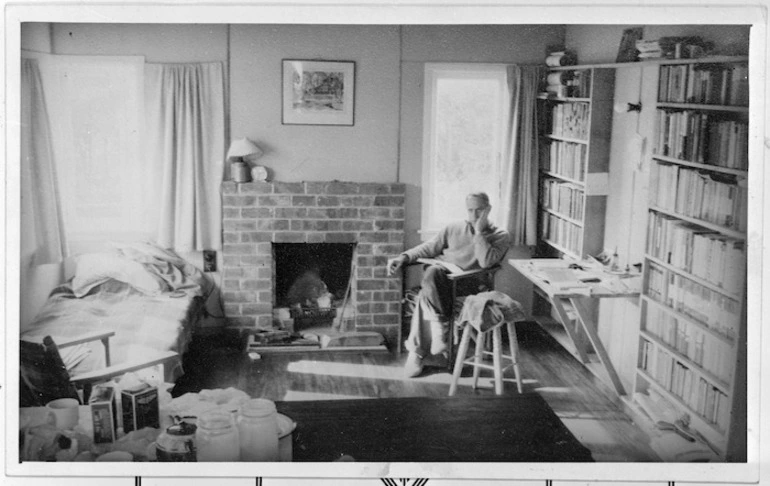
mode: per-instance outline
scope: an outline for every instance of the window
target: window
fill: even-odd
[[[160,171],[151,172],[142,151],[141,135],[144,79],[143,74],[144,59],[140,57],[46,56],[40,64],[52,134],[52,141],[61,198],[63,222],[72,254],[91,250],[95,243],[107,240],[126,240],[145,239],[155,235],[156,185]]]
[[[509,99],[505,66],[485,64],[427,64],[425,68],[425,104],[422,189],[422,232],[425,239],[447,224],[465,216],[464,195],[476,191],[488,192],[493,207],[491,220],[498,214],[501,191],[504,132]]]

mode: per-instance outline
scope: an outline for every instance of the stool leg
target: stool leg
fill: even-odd
[[[473,388],[476,389],[481,367],[479,366],[482,362],[483,352],[485,345],[485,341],[488,334],[477,330],[476,336],[475,353],[474,358],[473,381]]]
[[[522,394],[522,383],[518,361],[519,353],[518,343],[514,322],[508,322],[507,327],[511,357],[513,365],[518,392]]]
[[[500,396],[503,392],[502,367],[501,333],[500,326],[496,326],[493,331],[493,363],[494,371],[495,393]]]
[[[457,388],[457,384],[463,368],[463,363],[470,339],[471,326],[467,323],[457,352],[452,379],[449,392],[449,396],[453,396],[455,393]]]

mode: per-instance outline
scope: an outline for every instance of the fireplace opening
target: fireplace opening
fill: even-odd
[[[274,243],[273,248],[275,267],[274,305],[278,308],[288,308],[293,322],[294,330],[318,326],[330,326],[337,315],[338,309],[346,303],[346,296],[351,276],[351,267],[355,247],[355,243]]]

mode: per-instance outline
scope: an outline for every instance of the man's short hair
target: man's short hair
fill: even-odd
[[[466,200],[469,198],[475,198],[481,201],[484,205],[486,207],[490,206],[490,202],[489,197],[485,192],[473,192],[475,193],[471,193],[466,196]]]

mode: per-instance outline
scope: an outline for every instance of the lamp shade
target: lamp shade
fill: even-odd
[[[227,160],[231,162],[248,158],[254,160],[261,156],[264,152],[255,143],[247,138],[242,138],[233,141],[231,144],[227,153]]]

